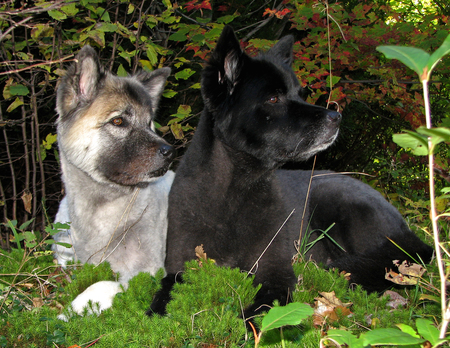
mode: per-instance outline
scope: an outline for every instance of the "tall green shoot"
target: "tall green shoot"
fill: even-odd
[[[445,141],[450,141],[450,130],[445,128],[432,128],[428,88],[428,84],[432,71],[439,61],[443,57],[450,52],[450,35],[448,35],[441,46],[431,55],[420,49],[412,47],[394,46],[378,46],[377,50],[384,54],[388,59],[395,59],[399,60],[417,73],[422,83],[424,99],[426,122],[426,128],[421,127],[415,132],[411,132],[394,136],[394,141],[403,147],[411,147],[416,155],[427,155],[429,168],[430,213],[433,231],[434,244],[441,283],[441,300],[442,324],[439,338],[445,338],[447,327],[450,321],[450,305],[447,305],[446,292],[446,277],[441,252],[441,247],[437,222],[440,216],[437,216],[435,198],[435,186],[433,169],[434,167],[434,158],[433,151],[438,143]]]

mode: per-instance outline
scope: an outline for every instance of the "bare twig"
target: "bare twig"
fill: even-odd
[[[74,54],[72,54],[57,60],[43,62],[41,63],[31,65],[23,68],[11,70],[4,72],[0,72],[0,76],[3,75],[14,74],[28,70],[31,70],[35,68],[40,66],[51,65],[63,62],[70,61],[68,62],[73,61]],[[3,64],[10,64],[7,62],[2,62],[4,63],[0,63],[0,65]],[[22,63],[24,62],[19,62]]]
[[[294,208],[285,220],[280,227],[261,254],[260,255],[251,268],[248,272],[248,274],[252,274],[253,270],[253,269],[257,268],[258,263],[272,243],[277,236],[285,225],[295,211],[295,209]]]

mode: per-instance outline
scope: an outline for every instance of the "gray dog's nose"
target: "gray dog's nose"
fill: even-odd
[[[171,158],[173,156],[174,152],[172,146],[171,146],[167,144],[164,144],[160,146],[159,151],[162,156],[165,157]]]

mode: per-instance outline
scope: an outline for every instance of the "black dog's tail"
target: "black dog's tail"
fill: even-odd
[[[391,270],[397,273],[399,272],[392,262],[397,259],[401,263],[405,260],[422,264],[426,264],[430,262],[434,252],[433,248],[425,244],[413,233],[407,236],[408,240],[401,243],[394,243],[387,239],[385,243],[377,249],[361,254],[345,255],[333,261],[327,268],[335,268],[350,273],[350,284],[354,283],[362,285],[364,289],[370,292],[380,292],[392,287],[396,284],[385,279],[385,274]]]

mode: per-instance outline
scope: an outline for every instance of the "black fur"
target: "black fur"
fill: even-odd
[[[220,265],[236,267],[255,273],[255,282],[262,285],[253,305],[244,312],[247,318],[278,299],[282,305],[287,303],[296,283],[290,260],[296,252],[293,242],[299,238],[302,214],[311,172],[277,170],[284,162],[305,160],[329,146],[336,138],[341,117],[339,113],[306,103],[300,98],[301,88],[291,68],[293,39],[289,36],[282,39],[268,52],[252,59],[242,52],[232,30],[226,26],[203,73],[202,88],[205,108],[193,140],[179,167],[170,193],[166,267],[167,275],[148,312],[163,314],[177,276],[183,269],[184,262],[195,257],[194,247],[202,244],[207,254]],[[307,253],[314,259],[327,265],[351,272],[352,281],[362,284],[369,290],[380,290],[387,287],[384,278],[384,268],[391,265],[392,259],[405,259],[405,255],[391,244],[386,237],[392,238],[412,255],[419,253],[424,261],[430,260],[432,250],[418,239],[409,229],[397,210],[385,201],[379,193],[359,181],[346,176],[333,173],[314,178],[303,227],[312,230],[325,230],[333,223],[337,224],[328,232],[347,252],[342,252],[326,238]],[[294,208],[294,213],[282,229],[281,227]],[[269,247],[258,261],[260,256],[270,243]],[[280,233],[270,242],[280,228]]]

